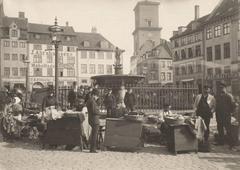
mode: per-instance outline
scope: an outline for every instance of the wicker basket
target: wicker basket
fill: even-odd
[[[184,119],[179,119],[167,118],[166,116],[165,121],[166,123],[170,125],[177,125],[184,124]]]

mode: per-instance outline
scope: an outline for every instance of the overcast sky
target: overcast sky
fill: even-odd
[[[129,61],[133,53],[133,38],[132,33],[134,29],[134,14],[133,10],[138,0],[4,0],[4,5],[5,15],[12,17],[18,16],[18,11],[23,11],[30,22],[34,23],[53,24],[55,16],[57,16],[60,25],[64,25],[67,20],[70,26],[74,26],[75,31],[82,32],[90,32],[92,27],[93,26],[97,27],[97,31],[103,35],[115,45],[127,51],[124,54],[124,72],[128,73],[130,69]],[[161,34],[163,38],[168,40],[172,35],[172,31],[177,29],[178,26],[187,25],[194,17],[194,5],[200,5],[200,16],[210,13],[219,2],[221,0],[160,0],[159,13],[159,20],[160,25],[163,29]]]

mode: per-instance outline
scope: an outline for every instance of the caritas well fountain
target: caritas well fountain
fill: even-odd
[[[117,104],[120,103],[124,106],[124,98],[126,90],[124,89],[127,87],[132,87],[144,79],[144,77],[143,76],[135,75],[129,75],[123,74],[123,68],[121,62],[121,55],[124,51],[125,50],[121,50],[117,47],[116,46],[115,53],[115,62],[114,66],[115,74],[113,75],[101,75],[90,77],[102,88],[108,88],[113,90],[113,94],[114,94],[117,100]]]

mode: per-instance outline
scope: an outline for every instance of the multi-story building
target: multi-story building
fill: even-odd
[[[55,53],[54,46],[51,42],[51,33],[49,30],[50,25],[37,24],[29,23],[28,26],[28,54],[30,62],[29,69],[29,80],[30,86],[40,86],[53,85],[55,74]],[[66,85],[64,86],[70,85],[78,79],[76,75],[77,71],[77,37],[74,31],[73,27],[67,25],[67,26],[62,27],[63,31],[60,35],[61,42],[58,49],[58,62],[59,85],[61,86]]]
[[[26,65],[24,62],[25,58],[27,55],[27,20],[24,16],[24,13],[22,12],[19,13],[19,17],[13,18],[15,17],[7,17],[4,15],[3,8],[3,4],[0,4],[0,11],[1,15],[0,21],[1,19],[0,26],[0,56],[1,54],[0,61],[0,85],[4,86],[8,88],[13,87],[24,87],[25,82],[26,70]]]
[[[50,25],[29,23],[27,18],[24,17],[24,12],[20,12],[18,18],[4,16],[3,5],[1,2],[0,7],[0,82],[0,86],[5,86],[9,88],[18,87],[26,87],[26,80],[28,80],[29,90],[33,87],[41,87],[49,85],[54,85],[55,75],[55,53],[54,46],[52,43],[52,33],[49,31]],[[66,22],[66,26],[61,26],[63,33],[59,34],[60,40],[60,44],[58,50],[58,63],[59,85],[62,86],[62,85],[66,86],[70,85],[75,81],[77,81],[79,85],[91,85],[90,77],[99,74],[113,74],[113,65],[115,61],[114,52],[115,48],[112,43],[100,34],[96,32],[96,28],[93,28],[91,33],[79,33],[75,32],[73,27]]]
[[[78,80],[79,84],[86,85],[90,85],[91,81],[90,77],[92,76],[104,74],[113,74],[113,65],[115,62],[114,51],[114,47],[112,43],[110,42],[100,34],[95,32],[97,30],[93,28],[91,33],[77,33],[78,43],[78,75]]]
[[[144,75],[145,79],[148,84],[159,84],[163,85],[167,84],[171,84],[173,83],[173,79],[172,60],[172,52],[170,47],[167,41],[162,41],[159,45],[155,47],[150,51],[146,52],[145,54],[141,56],[141,63],[140,61],[137,67],[139,75]]]
[[[205,72],[207,83],[212,85],[214,87],[218,87],[218,83],[221,81],[225,81],[229,85],[235,85],[240,86],[240,17],[239,13],[240,5],[240,0],[222,0],[218,5],[211,13],[208,18],[204,28],[205,37],[204,35],[205,45],[205,59],[206,68]],[[237,89],[240,90],[240,88]]]
[[[173,64],[174,70],[174,84],[178,85],[189,86],[196,86],[201,87],[204,74],[203,69],[204,71],[204,30],[203,25],[208,16],[206,16],[199,18],[199,6],[195,6],[195,19],[189,23],[186,27],[182,26],[178,27],[178,31],[173,31],[173,37],[170,39],[172,43],[173,49],[174,60]]]
[[[152,84],[154,83],[161,84],[172,83],[173,80],[172,77],[173,76],[171,68],[172,60],[171,48],[166,41],[162,41],[161,36],[161,32],[162,28],[159,27],[159,3],[157,2],[145,1],[141,1],[137,3],[134,9],[135,15],[135,29],[133,33],[134,41],[134,54],[131,58],[131,74],[137,74],[146,76],[146,83]],[[165,68],[165,61],[170,66]]]
[[[199,90],[203,84],[208,84],[213,86],[215,92],[218,82],[223,81],[230,85],[236,84],[240,84],[239,80],[240,62],[240,43],[239,39],[240,35],[239,30],[240,19],[239,12],[240,6],[239,0],[222,0],[209,15],[199,18],[199,7],[195,5],[195,20],[190,22],[184,30],[180,26],[178,31],[174,31],[171,39],[174,49],[173,48],[174,56],[174,71],[175,77],[174,81],[176,84],[191,85],[199,86]]]

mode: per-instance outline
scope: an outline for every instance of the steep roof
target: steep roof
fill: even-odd
[[[162,42],[158,45],[152,49],[152,51],[162,48],[164,48],[167,52],[167,53],[170,55],[166,56],[161,55],[161,51],[160,49],[160,54],[156,57],[153,58],[164,59],[172,59],[172,51],[171,44],[167,41],[162,39]],[[149,57],[148,59],[154,59],[150,57]]]
[[[227,17],[234,15],[237,13],[239,13],[240,9],[240,4],[239,0],[222,0],[215,8],[211,13],[207,19],[207,22],[213,22],[221,19]]]
[[[3,24],[2,22],[2,27],[8,27],[14,22],[17,26],[18,28],[23,29],[27,29],[27,25],[28,21],[26,18],[22,18],[10,17],[4,17],[2,18]]]
[[[114,45],[103,36],[101,34],[97,33],[88,33],[78,32],[76,33],[78,42],[78,48],[81,49],[103,49],[100,46],[100,42],[106,42],[108,43],[108,47],[104,49],[107,50],[112,50],[114,49]],[[85,47],[83,42],[85,42],[85,41],[89,42],[89,47]]]
[[[29,23],[28,26],[28,31],[32,33],[37,33],[50,34],[51,32],[49,31],[49,27],[52,25],[39,24],[33,23]],[[63,33],[61,34],[68,35],[75,35],[75,33],[73,27],[69,26],[61,26],[62,30],[63,28]]]
[[[186,27],[186,30],[181,33],[182,34],[177,34],[171,37],[170,40],[184,36],[195,32],[199,31],[203,29],[204,24],[209,16],[210,15],[206,15],[196,20],[192,20]],[[192,26],[194,23],[195,22],[197,24],[195,29],[192,28]]]

